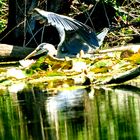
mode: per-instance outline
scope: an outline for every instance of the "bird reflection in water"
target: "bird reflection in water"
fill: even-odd
[[[69,118],[70,117],[75,117],[75,112],[77,115],[77,112],[81,110],[82,112],[83,110],[83,105],[84,99],[83,97],[84,95],[87,91],[84,89],[78,89],[74,90],[66,90],[62,91],[56,95],[48,98],[48,100],[46,106],[47,111],[49,114],[50,118],[48,118],[52,121],[55,121],[55,118],[56,120],[58,116],[58,112],[63,112],[67,114]]]
[[[23,118],[25,118],[24,122],[26,122],[28,131],[28,135],[32,136],[35,140],[37,138],[41,139],[45,138],[52,139],[58,139],[59,132],[62,128],[61,128],[65,122],[66,123],[75,128],[73,133],[77,133],[79,131],[74,131],[79,128],[83,129],[84,121],[84,114],[83,116],[84,110],[84,99],[85,95],[89,95],[86,93],[88,93],[87,89],[82,89],[66,90],[62,90],[55,95],[51,96],[50,97],[48,92],[47,94],[38,88],[32,87],[27,89],[26,89],[21,92],[18,93],[18,98],[22,112]],[[63,128],[64,130],[62,131],[66,131],[65,128]],[[62,124],[58,124],[60,123],[60,120]]]

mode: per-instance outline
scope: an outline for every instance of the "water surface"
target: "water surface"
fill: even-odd
[[[140,89],[135,87],[129,86],[121,86],[110,89],[97,88],[91,87],[86,88],[68,89],[62,89],[57,92],[51,93],[49,90],[30,85],[18,92],[14,92],[8,88],[5,90],[5,94],[0,94],[0,140],[95,140],[116,140],[131,139],[135,140],[140,139]]]

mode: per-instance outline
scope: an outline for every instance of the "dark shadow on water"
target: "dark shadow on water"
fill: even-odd
[[[55,93],[50,94],[46,89],[40,89],[39,87],[29,86],[23,90],[17,93],[12,94],[7,90],[7,94],[1,95],[0,98],[0,139],[5,140],[28,140],[26,139],[35,140],[94,140],[110,140],[133,139],[138,140],[140,136],[140,95],[139,97],[140,89],[133,86],[122,85],[124,86],[117,86],[106,90],[102,88],[98,89],[92,87],[86,88],[79,88],[71,90],[65,89],[61,90],[54,94]]]
[[[140,88],[132,85],[120,85],[112,87],[112,89],[119,89],[123,91],[129,91],[135,94],[140,94]]]

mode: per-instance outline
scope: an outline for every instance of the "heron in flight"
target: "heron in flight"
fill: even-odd
[[[35,8],[32,14],[32,17],[39,20],[44,23],[52,26],[56,28],[58,32],[60,40],[59,44],[57,46],[57,51],[56,53],[55,48],[53,45],[46,43],[42,43],[30,54],[24,59],[26,59],[31,58],[29,57],[33,56],[46,52],[46,53],[50,53],[52,51],[55,53],[53,54],[57,56],[55,57],[62,58],[67,56],[71,57],[73,57],[75,56],[82,50],[85,52],[83,53],[87,53],[94,49],[99,48],[99,47],[102,43],[108,31],[108,28],[105,28],[103,32],[96,36],[96,34],[91,27],[88,26],[81,22],[69,17],[62,15],[57,14],[52,12],[48,12],[37,8]]]

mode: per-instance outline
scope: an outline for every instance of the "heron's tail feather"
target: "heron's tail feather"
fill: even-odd
[[[97,35],[98,43],[100,47],[103,43],[104,39],[107,34],[109,30],[109,28],[104,28],[102,32]]]

